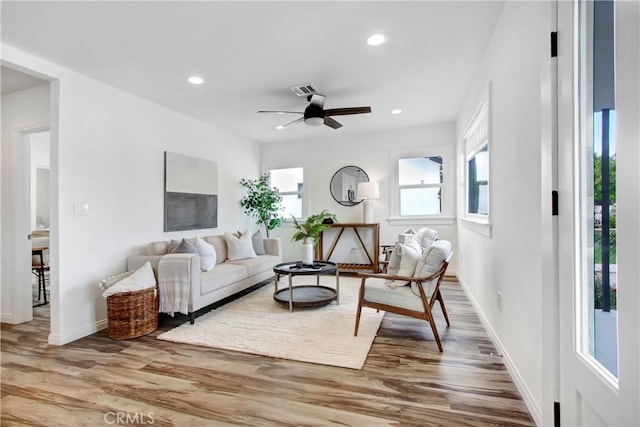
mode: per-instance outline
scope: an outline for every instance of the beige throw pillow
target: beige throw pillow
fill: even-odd
[[[238,237],[231,233],[225,232],[224,236],[227,244],[228,253],[228,257],[231,261],[249,258],[253,258],[257,257],[253,245],[251,236],[247,230]]]

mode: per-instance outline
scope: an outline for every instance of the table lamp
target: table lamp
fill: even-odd
[[[377,182],[362,182],[357,185],[357,198],[363,200],[363,223],[374,223],[372,201],[380,198],[379,190],[379,186]]]

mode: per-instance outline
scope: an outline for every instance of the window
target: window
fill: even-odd
[[[443,161],[442,156],[432,156],[430,157],[421,157],[401,158],[398,162],[398,175],[400,198],[400,216],[417,215],[429,215],[440,214],[442,210],[441,198],[443,179]]]
[[[452,223],[453,201],[453,184],[454,180],[452,168],[448,168],[448,163],[453,157],[453,146],[446,146],[430,146],[422,148],[393,151],[391,155],[391,168],[394,172],[390,177],[391,190],[390,201],[391,214],[390,225],[396,225],[407,224]]]
[[[275,169],[270,169],[270,185],[277,188],[282,198],[282,208],[281,213],[285,220],[291,219],[291,215],[297,218],[302,218],[304,189],[303,170],[302,166],[297,168]]]
[[[464,143],[466,166],[466,214],[467,218],[474,218],[484,222],[488,222],[489,210],[489,117],[488,101],[484,101],[480,106],[472,118],[463,135]]]
[[[468,178],[468,213],[473,214],[488,215],[488,144],[484,144],[481,149],[474,154],[467,162]]]

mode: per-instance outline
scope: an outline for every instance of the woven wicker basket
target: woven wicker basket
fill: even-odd
[[[108,322],[109,335],[111,339],[121,340],[134,338],[148,334],[156,330],[158,322],[158,295],[157,288],[150,288],[143,290],[113,294],[107,298]]]

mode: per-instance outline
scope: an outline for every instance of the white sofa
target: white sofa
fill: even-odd
[[[188,314],[193,325],[196,311],[211,304],[219,301],[236,293],[273,277],[273,267],[277,264],[282,262],[282,251],[280,239],[274,238],[264,238],[264,255],[232,261],[228,259],[227,244],[224,235],[215,235],[202,238],[207,242],[214,246],[216,254],[216,266],[209,271],[201,271],[200,255],[192,255],[187,264],[189,269],[190,287],[188,307]],[[131,271],[139,268],[149,260],[157,278],[159,262],[166,253],[170,242],[153,242],[146,246],[146,255],[135,255],[128,258],[127,263],[127,269]]]

